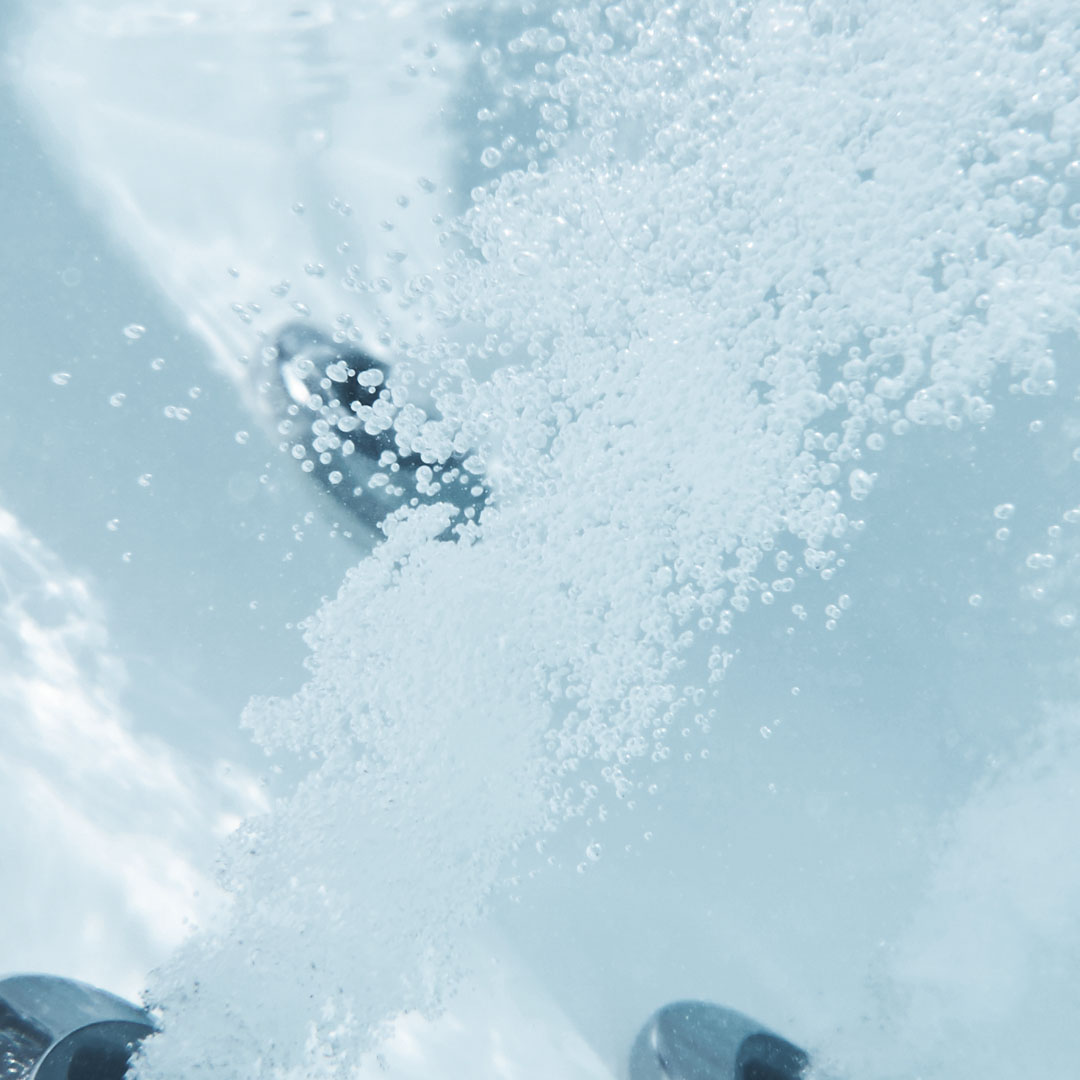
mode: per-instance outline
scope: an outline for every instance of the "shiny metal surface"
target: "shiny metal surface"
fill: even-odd
[[[367,528],[374,530],[387,515],[402,506],[446,502],[458,509],[457,522],[472,518],[484,505],[489,491],[482,477],[467,467],[468,454],[438,454],[424,448],[422,425],[427,416],[395,389],[393,368],[355,344],[338,342],[309,323],[297,322],[284,326],[264,356],[264,363],[277,369],[270,396],[278,433],[291,443],[292,456],[298,460],[301,468]]]
[[[0,980],[0,1073],[8,1080],[120,1080],[126,1072],[131,1054],[140,1040],[156,1029],[148,1013],[116,996],[78,981],[47,975],[19,975]]]
[[[797,1080],[804,1076],[809,1064],[809,1057],[805,1052],[748,1017],[728,1008],[700,1001],[681,1001],[664,1006],[650,1018],[635,1041],[630,1058],[630,1080]]]

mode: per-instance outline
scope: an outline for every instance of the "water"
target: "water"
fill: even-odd
[[[1076,819],[1077,235],[1080,156],[1073,20],[1065,4],[854,6],[836,3],[450,7],[84,5],[36,11],[10,39],[20,103],[113,240],[68,209],[88,249],[124,243],[142,268],[95,278],[63,249],[23,257],[56,291],[49,312],[83,312],[84,363],[62,347],[41,366],[6,360],[12,449],[59,429],[42,469],[59,497],[5,475],[6,543],[46,594],[52,581],[92,631],[93,660],[58,664],[19,645],[4,665],[79,702],[76,729],[99,741],[122,716],[132,756],[153,737],[180,774],[173,796],[151,799],[136,785],[125,804],[160,808],[144,830],[205,875],[215,806],[251,815],[225,842],[204,911],[189,884],[169,892],[196,932],[142,945],[109,926],[131,953],[123,970],[80,942],[80,973],[116,981],[145,961],[166,1032],[148,1046],[142,1076],[182,1076],[204,1066],[236,1075],[619,1075],[638,1026],[658,1004],[691,995],[733,1004],[810,1048],[831,1073],[888,1080],[1065,1071],[1075,1055],[1079,878],[1068,823]],[[491,503],[448,544],[449,510],[421,506],[369,536],[291,467],[292,432],[275,426],[266,346],[299,313],[395,365],[398,446],[438,461],[469,454],[492,488]],[[14,760],[72,767],[46,735],[54,709],[4,689],[30,739]],[[121,636],[111,652],[69,566],[89,567]],[[116,831],[122,812],[98,801],[92,776],[71,796],[74,816]],[[92,447],[112,487],[71,467],[71,436]],[[60,330],[31,309],[16,331],[37,350]],[[227,796],[204,779],[215,758],[241,778]],[[106,651],[135,694],[95,672]],[[18,206],[67,203],[42,185]],[[13,600],[3,625],[17,628],[30,601]],[[33,532],[64,552],[34,557]],[[70,842],[70,824],[34,825]]]

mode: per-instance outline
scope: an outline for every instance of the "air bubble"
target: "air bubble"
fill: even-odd
[[[52,383],[58,386],[66,386],[71,378],[71,374],[68,372],[56,372],[50,376]]]
[[[526,251],[522,251],[515,254],[511,260],[511,265],[515,273],[524,276],[534,276],[539,273],[541,267],[541,263],[537,255],[532,252]]]
[[[488,168],[494,168],[498,166],[502,159],[502,154],[500,150],[494,147],[489,146],[482,151],[481,156],[481,163]]]
[[[1015,506],[1010,503],[1003,503],[996,506],[993,511],[994,518],[1004,521],[1010,519],[1015,511]]]
[[[868,497],[874,485],[875,475],[860,469],[854,469],[849,475],[849,484],[851,496],[854,500],[861,501]]]
[[[146,331],[146,326],[139,324],[133,323],[124,327],[122,332],[124,337],[131,341],[136,341],[142,338]]]
[[[123,392],[116,392],[111,395],[108,400],[110,406],[116,408],[122,407],[126,399],[126,394]]]

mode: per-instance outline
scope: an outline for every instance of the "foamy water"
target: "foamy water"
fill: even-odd
[[[470,457],[494,490],[489,507],[445,542],[450,510],[403,511],[307,624],[308,680],[292,697],[254,699],[243,719],[257,740],[298,780],[232,837],[221,860],[229,915],[187,942],[150,981],[165,1032],[148,1044],[140,1074],[353,1076],[394,1017],[483,998],[482,961],[505,946],[614,1073],[637,1023],[669,994],[728,999],[810,1045],[838,1076],[1005,1077],[1065,1068],[1077,1050],[1065,1012],[1077,1000],[1077,871],[1067,823],[1076,817],[1075,597],[1080,33],[1066,4],[596,4],[578,10],[393,10],[381,31],[387,95],[411,122],[402,172],[350,170],[389,133],[369,121],[381,85],[369,65],[355,83],[326,93],[342,142],[297,147],[259,123],[277,112],[275,94],[240,96],[251,128],[231,135],[230,153],[264,144],[301,165],[279,192],[252,178],[255,222],[284,237],[299,218],[292,201],[345,198],[366,249],[341,249],[343,226],[261,249],[229,214],[247,180],[210,213],[216,247],[197,242],[168,259],[169,218],[158,244],[120,226],[252,401],[259,351],[296,302],[337,326],[340,340],[373,341],[399,361],[398,440],[404,450]],[[366,15],[343,4],[307,13],[299,38],[286,17],[193,12],[164,35],[159,24],[105,17],[107,47],[133,56],[156,34],[172,58],[251,34],[265,66],[269,43],[314,40],[302,35],[340,25],[335,60],[364,34]],[[84,130],[65,138],[154,220],[149,161],[97,155]],[[424,86],[408,108],[392,92],[394,78]],[[303,299],[272,292],[280,276],[305,280]],[[234,268],[244,304],[208,275]],[[441,107],[440,144],[417,150]]]

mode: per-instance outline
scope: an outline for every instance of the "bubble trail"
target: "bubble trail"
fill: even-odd
[[[236,900],[230,925],[195,940],[155,982],[168,1033],[149,1044],[141,1075],[179,1078],[207,1068],[233,1075],[345,1076],[389,1011],[437,1008],[454,982],[456,943],[492,888],[499,862],[517,839],[578,809],[582,773],[620,792],[669,746],[654,734],[682,709],[682,687],[705,688],[724,674],[741,619],[773,589],[766,560],[779,546],[795,553],[795,577],[832,576],[857,503],[870,502],[888,463],[864,458],[885,436],[992,423],[995,379],[1040,394],[1052,382],[1045,358],[1079,332],[1080,100],[1072,70],[1080,39],[1070,4],[1050,1],[1011,5],[822,1],[812,5],[632,2],[539,14],[509,41],[485,42],[478,75],[520,149],[489,160],[453,233],[461,247],[435,285],[407,302],[469,332],[412,343],[414,355],[442,367],[435,397],[443,418],[423,431],[432,448],[475,448],[487,463],[493,502],[453,545],[435,541],[450,519],[437,505],[392,515],[385,540],[308,623],[309,680],[293,698],[251,703],[246,720],[261,743],[308,771],[292,795],[237,836],[223,871]]]

